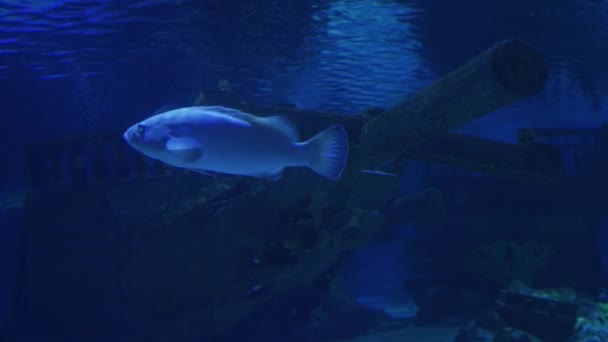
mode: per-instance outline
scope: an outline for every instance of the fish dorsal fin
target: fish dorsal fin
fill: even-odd
[[[287,118],[282,116],[270,116],[266,117],[255,117],[255,121],[260,124],[270,128],[281,133],[287,137],[291,142],[296,142],[300,140],[300,136],[299,132],[297,128],[293,122]]]
[[[187,138],[170,138],[166,144],[166,149],[173,155],[181,160],[185,162],[193,162],[199,159],[203,154],[203,150],[200,144],[195,139]]]
[[[212,112],[230,116],[237,119],[249,122],[255,121],[256,116],[246,113],[236,109],[220,106],[202,106],[198,108],[200,108],[206,111],[210,111]]]
[[[287,137],[290,141],[295,142],[300,140],[300,134],[295,124],[288,118],[281,116],[257,116],[243,112],[239,110],[220,106],[207,106],[203,108],[206,110],[212,111],[233,117],[240,120],[246,121],[252,124],[258,124],[267,127],[280,133]]]

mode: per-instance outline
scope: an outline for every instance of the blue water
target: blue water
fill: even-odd
[[[432,63],[447,60],[452,67],[508,34],[508,27],[523,27],[517,35],[531,42],[547,55],[551,71],[547,89],[538,97],[489,115],[462,128],[463,132],[510,141],[519,127],[594,126],[606,117],[606,108],[601,105],[606,95],[605,64],[600,56],[605,54],[606,40],[601,7],[585,1],[577,5],[577,16],[588,18],[584,24],[574,21],[572,29],[553,28],[565,14],[557,7],[519,4],[520,9],[512,11],[515,18],[502,18],[498,6],[485,5],[488,14],[477,21],[480,26],[493,19],[512,21],[482,35],[481,41],[465,36],[457,36],[454,40],[463,42],[450,61],[449,43],[432,50],[426,49],[418,23],[425,18],[425,7],[412,2],[355,0],[285,5],[255,5],[244,2],[211,2],[202,6],[185,1],[126,1],[4,2],[0,14],[0,76],[8,80],[15,78],[78,84],[70,96],[92,102],[100,97],[99,92],[126,70],[150,65],[155,74],[143,76],[155,80],[164,95],[155,105],[186,101],[186,93],[195,96],[199,88],[212,86],[218,78],[226,78],[247,97],[266,102],[291,102],[301,107],[355,113],[373,105],[386,107],[421,88],[450,68]],[[81,114],[68,120],[88,120],[83,125],[100,129],[103,113],[88,113],[86,118]],[[153,108],[141,104],[141,108],[119,115],[135,119]],[[446,25],[461,25],[463,19],[454,15]],[[545,22],[546,30],[527,28]],[[472,30],[458,27],[459,31],[470,35]],[[577,38],[583,28],[585,33],[581,41]],[[58,86],[39,83],[41,88]],[[95,95],[81,93],[95,90]],[[133,87],[146,87],[136,82]],[[444,26],[437,22],[437,30]]]
[[[72,137],[112,135],[160,108],[191,105],[202,89],[214,88],[220,79],[226,79],[244,100],[269,104],[293,104],[300,108],[357,115],[370,106],[389,107],[421,89],[497,41],[514,35],[527,41],[544,55],[550,71],[546,87],[536,96],[498,110],[458,128],[454,132],[510,143],[516,142],[519,128],[594,128],[608,121],[608,3],[600,1],[484,1],[344,0],[248,1],[244,0],[174,1],[155,0],[95,1],[4,1],[0,1],[0,93],[4,133],[0,135],[0,151],[4,159],[0,173],[0,198],[27,190],[25,152],[30,144]],[[348,291],[354,301],[371,310],[385,312],[397,319],[416,317],[416,304],[403,285],[416,273],[408,267],[410,260],[405,246],[409,236],[417,234],[421,227],[410,225],[399,227],[394,240],[372,244],[355,252],[341,272],[351,282]],[[14,273],[19,222],[3,212],[0,208],[0,246],[6,265],[0,265],[0,279]],[[412,164],[400,183],[404,196],[424,191],[423,166]],[[601,256],[601,275],[606,282],[608,271],[608,226],[604,219],[596,246]],[[11,315],[12,282],[1,283],[0,295],[0,328]],[[578,174],[575,164],[577,150],[564,152],[562,173],[573,178]]]

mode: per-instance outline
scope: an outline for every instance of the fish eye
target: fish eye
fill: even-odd
[[[139,124],[136,129],[137,134],[139,135],[143,135],[145,133],[146,129],[145,125],[141,124]]]

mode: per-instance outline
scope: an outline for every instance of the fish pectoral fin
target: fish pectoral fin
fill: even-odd
[[[283,173],[284,169],[282,168],[280,169],[272,171],[262,172],[261,172],[250,174],[250,176],[272,180],[276,180],[280,179]]]
[[[201,158],[203,154],[203,150],[199,142],[194,139],[188,138],[170,138],[166,144],[166,149],[173,155],[185,162],[193,162]]]

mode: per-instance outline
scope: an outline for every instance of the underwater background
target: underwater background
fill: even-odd
[[[608,109],[608,2],[588,0],[516,1],[315,0],[91,1],[0,1],[0,97],[2,105],[0,196],[0,341],[608,341]],[[336,122],[346,125],[351,148],[345,172],[338,182],[295,167],[276,180],[201,175],[158,163],[137,153],[120,138],[128,127],[152,115],[192,105],[223,105],[261,116],[284,115],[293,120],[305,139]],[[360,170],[357,161],[378,158]]]

